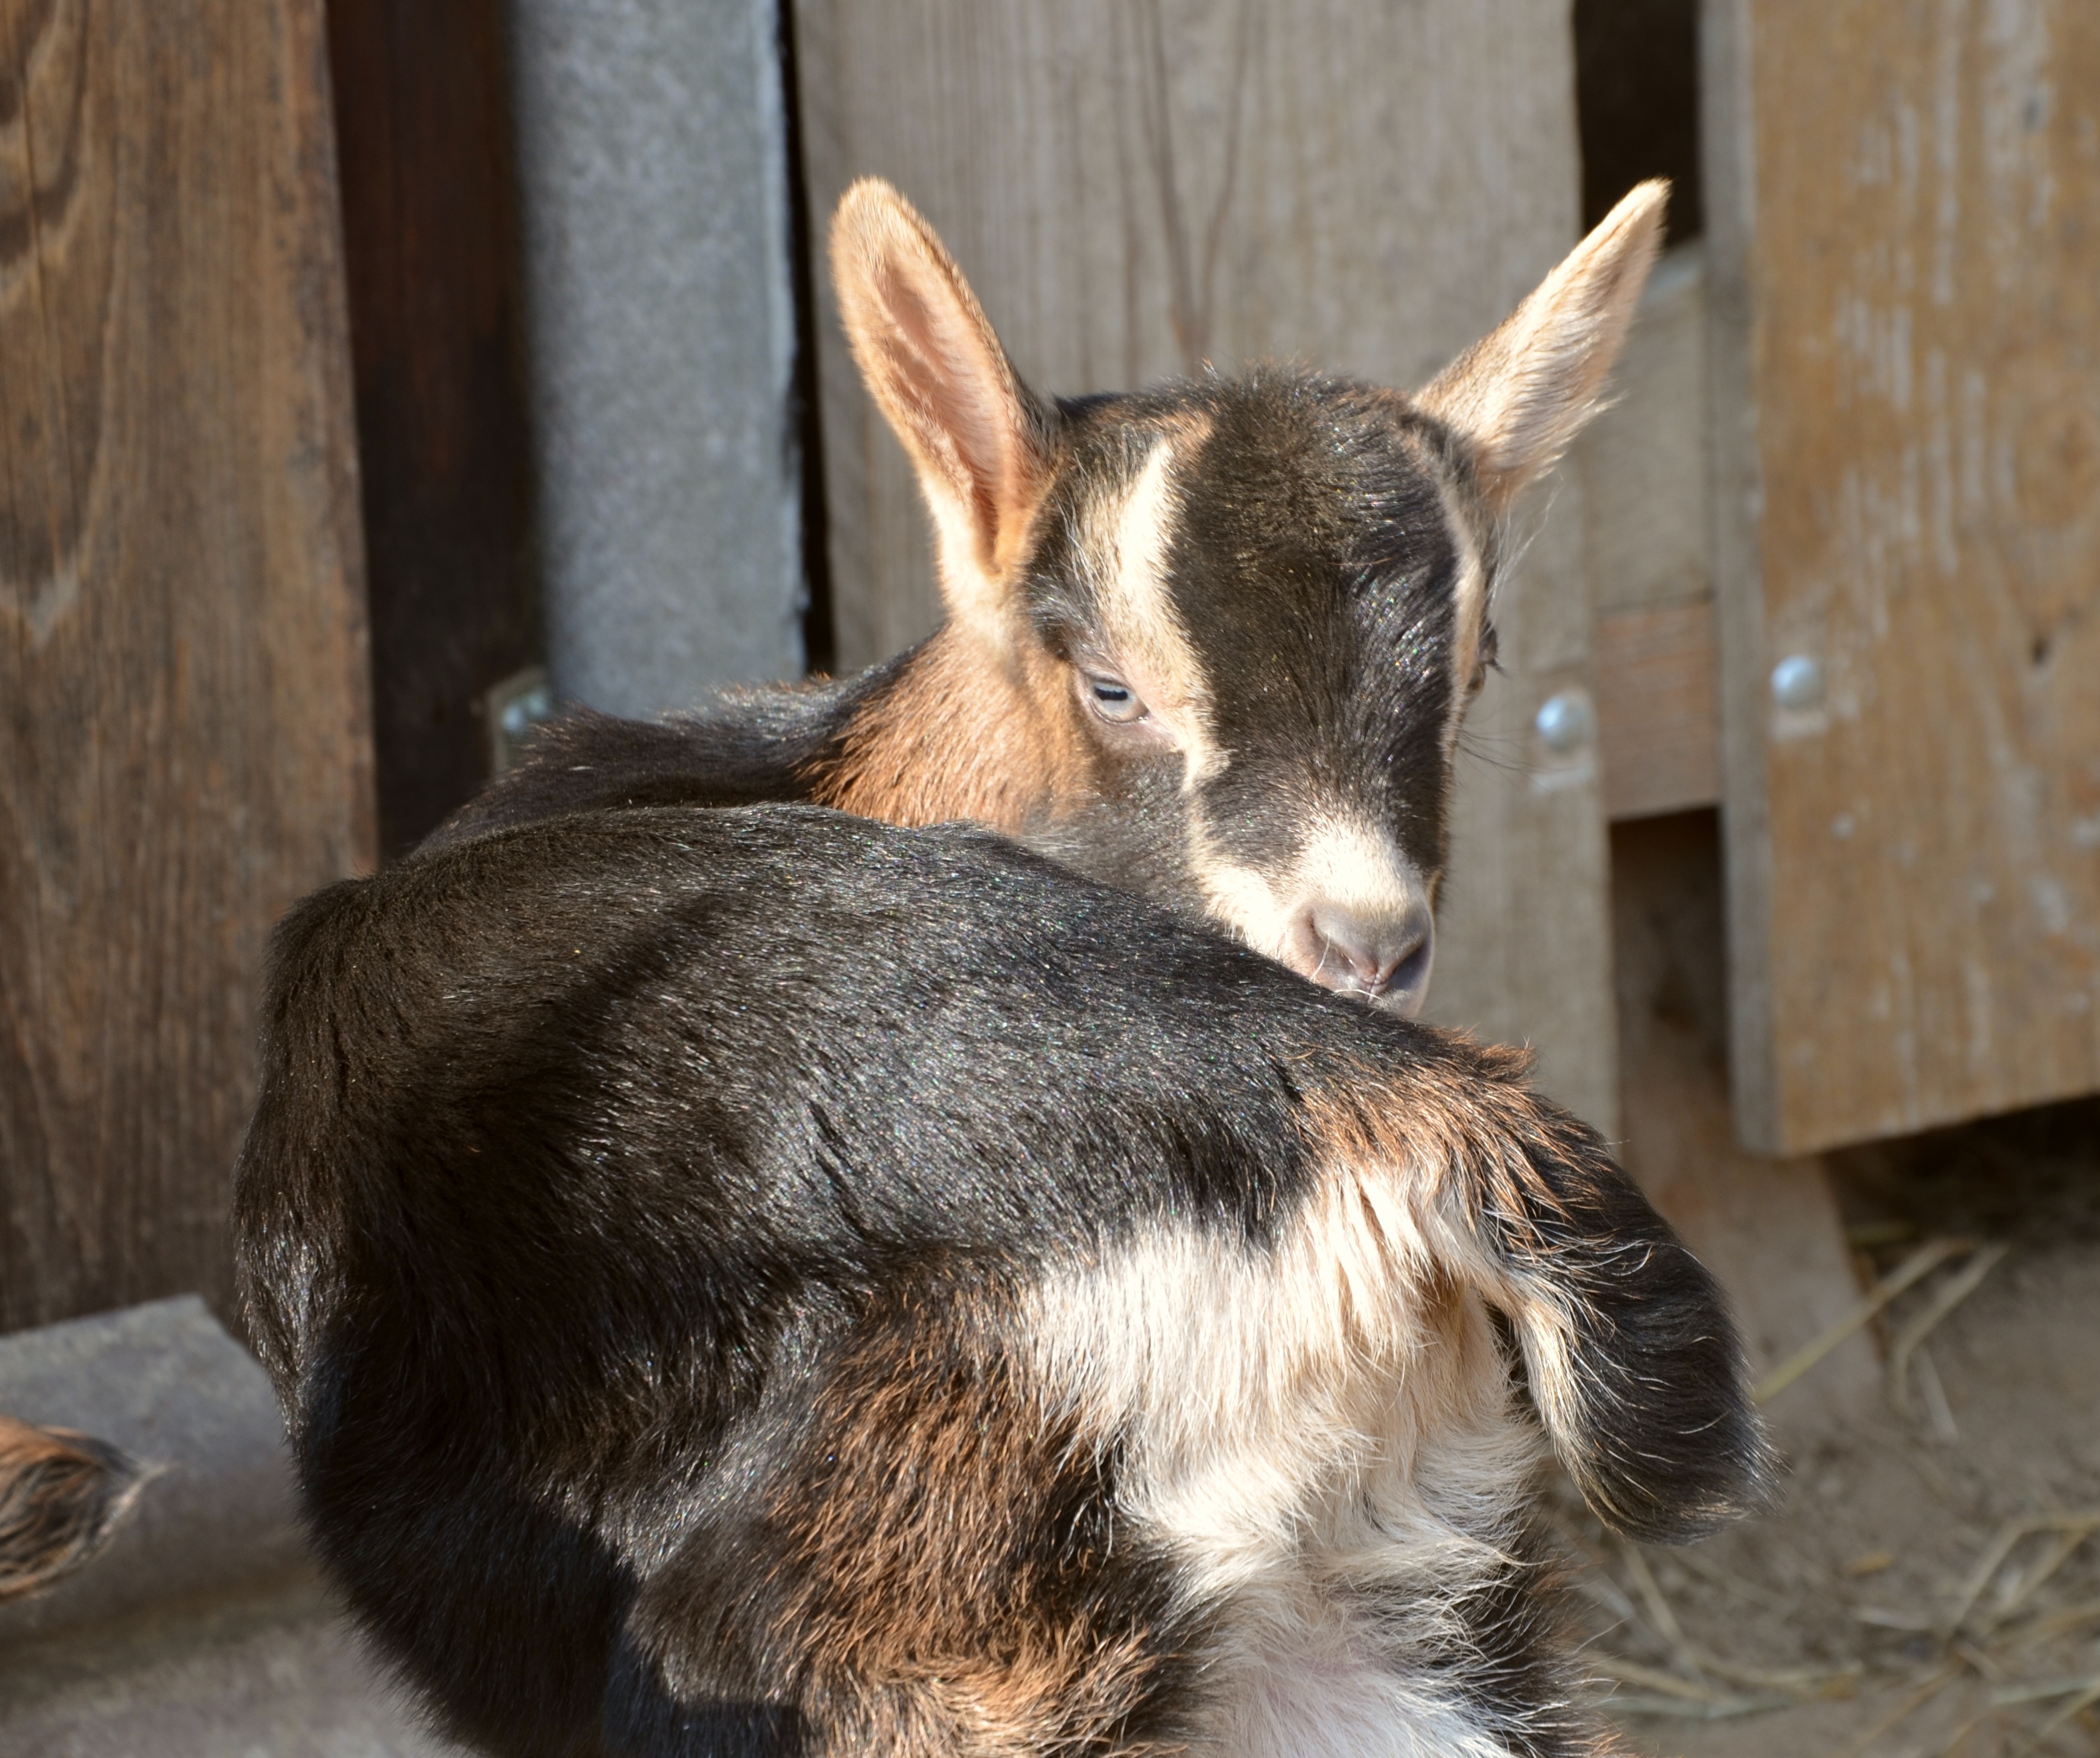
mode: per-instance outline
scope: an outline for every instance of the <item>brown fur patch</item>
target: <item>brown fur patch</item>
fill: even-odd
[[[1770,1455],[1749,1399],[1747,1368],[1721,1292],[1623,1173],[1595,1132],[1524,1088],[1519,1054],[1458,1042],[1451,1058],[1321,1088],[1307,1096],[1305,1126],[1311,1144],[1342,1185],[1361,1183],[1369,1212],[1396,1180],[1404,1195],[1392,1212],[1422,1236],[1423,1248],[1506,1314],[1522,1344],[1530,1395],[1556,1452],[1597,1513],[1623,1531],[1663,1542],[1687,1542],[1755,1505],[1763,1493]]]
[[[1146,1712],[1176,1663],[1162,1639],[1167,1591],[1145,1592],[1146,1571],[1127,1535],[1114,1533],[1104,1464],[1022,1380],[1019,1368],[949,1301],[940,1311],[897,1312],[866,1331],[819,1398],[810,1459],[769,1513],[769,1525],[791,1540],[783,1577],[796,1584],[779,1605],[775,1628],[799,1655],[805,1707],[845,1749],[871,1753],[1152,1753],[1180,1749],[1171,1735],[1146,1733]]]
[[[1331,1164],[1411,1169],[1432,1180],[1430,1190],[1440,1194],[1454,1178],[1481,1180],[1479,1190],[1451,1191],[1462,1200],[1507,1204],[1522,1197],[1531,1168],[1514,1147],[1518,1139],[1558,1133],[1563,1126],[1523,1083],[1532,1062],[1529,1052],[1510,1046],[1458,1041],[1465,1061],[1417,1061],[1400,1072],[1365,1065],[1349,1067],[1305,1095],[1303,1127],[1316,1153]]]
[[[1563,1284],[1560,1249],[1547,1241],[1581,1233],[1585,1222],[1573,1203],[1542,1176],[1526,1147],[1545,1148],[1572,1180],[1595,1178],[1600,1195],[1611,1167],[1594,1140],[1523,1086],[1529,1055],[1505,1046],[1467,1044],[1466,1063],[1415,1064],[1401,1074],[1365,1068],[1352,1078],[1307,1093],[1304,1127],[1317,1155],[1355,1180],[1407,1179],[1407,1207],[1431,1251],[1509,1315],[1524,1340],[1534,1398],[1556,1443],[1564,1443],[1582,1421],[1580,1390],[1573,1383],[1572,1290]]]
[[[38,1591],[84,1566],[106,1544],[132,1508],[145,1476],[122,1452],[103,1442],[64,1430],[46,1430],[0,1414],[0,1601]]]
[[[1045,652],[995,653],[969,628],[951,623],[936,633],[889,690],[860,712],[847,730],[837,755],[814,780],[814,802],[903,826],[968,819],[1012,835],[1083,790],[1086,769],[1062,668]]]

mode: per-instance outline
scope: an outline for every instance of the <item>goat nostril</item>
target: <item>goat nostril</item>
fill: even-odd
[[[1324,932],[1321,935],[1323,968],[1332,971],[1339,983],[1374,990],[1382,986],[1387,972],[1375,954],[1349,941]]]
[[[1396,998],[1402,1010],[1410,1017],[1418,1010],[1426,994],[1434,946],[1433,932],[1425,931],[1388,969],[1378,989],[1380,995]]]
[[[1392,1000],[1407,1008],[1419,1003],[1419,992],[1425,989],[1434,936],[1425,911],[1410,910],[1396,917],[1365,922],[1342,910],[1316,905],[1300,918],[1299,941],[1307,954],[1300,968],[1312,980],[1330,989],[1364,994],[1374,1000]]]

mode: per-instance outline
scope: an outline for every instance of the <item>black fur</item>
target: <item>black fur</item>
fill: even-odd
[[[1049,416],[1056,470],[1028,553],[1015,568],[1013,628],[1061,668],[1114,644],[1081,553],[1090,505],[1129,485],[1164,432],[1200,421],[1209,432],[1177,477],[1178,516],[1167,560],[1167,591],[1211,687],[1212,732],[1227,764],[1191,798],[1178,753],[1090,743],[1084,784],[1008,829],[1076,871],[1197,910],[1202,894],[1190,865],[1189,816],[1197,813],[1220,853],[1259,870],[1282,872],[1298,853],[1311,806],[1386,830],[1432,890],[1446,861],[1460,544],[1451,510],[1465,500],[1438,425],[1390,391],[1272,367],[1138,394],[1068,400]],[[829,800],[857,721],[879,710],[923,655],[916,649],[841,683],[735,690],[698,712],[640,724],[585,711],[543,729],[525,761],[435,833],[427,846],[568,811],[633,806]],[[985,691],[1000,687],[987,659]]]
[[[1269,866],[1295,853],[1310,802],[1385,828],[1424,875],[1440,875],[1445,862],[1459,551],[1441,484],[1428,467],[1435,425],[1391,392],[1276,367],[1098,403],[1073,424],[1069,443],[1076,464],[1051,500],[1047,540],[1029,574],[1027,596],[1036,624],[1061,653],[1093,620],[1081,575],[1055,535],[1070,526],[1059,500],[1118,470],[1112,455],[1158,422],[1196,417],[1208,422],[1208,436],[1178,482],[1181,517],[1167,562],[1167,589],[1211,681],[1215,734],[1228,763],[1202,789],[1202,816],[1222,847],[1245,865]]]
[[[443,848],[484,831],[580,811],[675,805],[723,807],[810,800],[816,778],[839,758],[840,742],[855,713],[880,694],[911,659],[908,653],[849,680],[724,692],[704,711],[651,720],[629,720],[589,709],[576,709],[534,732],[523,761],[449,817],[421,845],[426,850]]]
[[[280,930],[265,1009],[262,1095],[239,1166],[236,1215],[243,1295],[254,1338],[288,1410],[309,1521],[356,1613],[454,1731],[512,1753],[784,1753],[853,1748],[863,1717],[891,1712],[863,1655],[1010,1668],[1039,1648],[1127,1656],[1098,1703],[1070,1704],[1057,1750],[1111,1750],[1183,1728],[1201,1705],[1202,1619],[1115,1510],[1115,1452],[1077,1448],[1000,1351],[1001,1328],[1035,1278],[1093,1258],[1145,1223],[1198,1228],[1263,1251],[1307,1198],[1312,1167],[1308,1093],[1368,1072],[1491,1095],[1524,1128],[1481,1123],[1474,1221],[1510,1271],[1597,1306],[1585,1363],[1628,1393],[1595,1416],[1630,1429],[1590,1444],[1591,1481],[1649,1531],[1754,1478],[1760,1456],[1739,1352],[1717,1294],[1583,1126],[1520,1092],[1509,1057],[1353,1006],[1161,912],[973,831],[903,831],[806,808],[654,809],[548,821],[448,846],[307,900]],[[1506,1721],[1538,1696],[1528,1635],[1482,1687]],[[1494,1194],[1498,1156],[1554,1196],[1531,1210]]]

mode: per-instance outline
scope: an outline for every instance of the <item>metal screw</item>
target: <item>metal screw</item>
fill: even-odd
[[[529,727],[549,719],[554,710],[550,690],[546,685],[539,685],[508,703],[501,712],[501,722],[504,734],[514,738],[521,738]]]
[[[1807,711],[1820,705],[1824,698],[1824,681],[1822,666],[1813,658],[1805,654],[1791,654],[1782,659],[1771,672],[1771,686],[1774,699],[1784,708]]]
[[[1588,742],[1593,729],[1593,716],[1589,703],[1580,692],[1565,690],[1548,698],[1539,708],[1534,720],[1535,729],[1543,742],[1551,750],[1564,753],[1576,749]]]

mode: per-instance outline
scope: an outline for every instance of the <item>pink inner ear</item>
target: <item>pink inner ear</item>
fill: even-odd
[[[915,276],[886,265],[877,290],[894,328],[892,353],[899,398],[910,404],[929,457],[941,466],[973,515],[987,561],[996,546],[1015,416],[1004,393],[1003,366],[956,312],[924,297]]]

